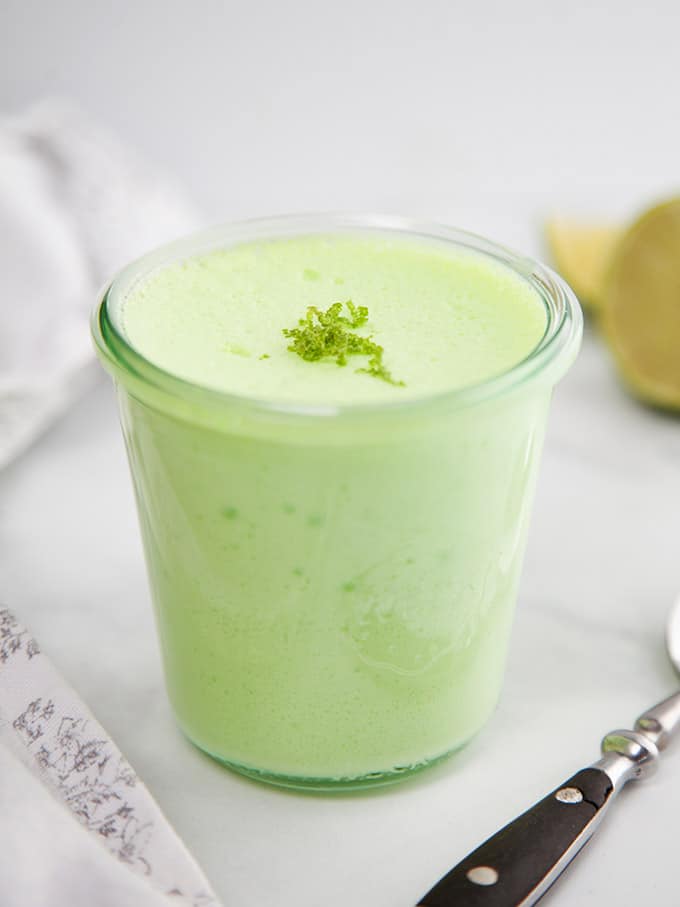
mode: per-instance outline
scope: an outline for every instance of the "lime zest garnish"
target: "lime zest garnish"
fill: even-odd
[[[305,318],[298,319],[298,327],[283,330],[284,336],[292,340],[287,349],[296,353],[304,360],[309,362],[332,358],[338,366],[346,366],[348,357],[356,355],[369,356],[368,366],[356,369],[357,372],[371,375],[395,386],[405,386],[403,381],[395,380],[383,362],[384,349],[369,337],[365,337],[353,332],[367,324],[369,315],[367,306],[357,306],[351,301],[333,303],[326,311],[322,311],[315,306],[308,306]],[[344,305],[347,314],[342,314]]]

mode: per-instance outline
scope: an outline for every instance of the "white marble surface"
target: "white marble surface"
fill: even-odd
[[[372,794],[332,797],[299,795],[268,789],[232,775],[197,752],[176,732],[165,699],[128,473],[111,390],[105,380],[22,458],[0,474],[0,596],[21,616],[119,743],[201,863],[228,907],[410,907],[440,874],[502,824],[598,754],[599,738],[672,690],[675,680],[662,649],[663,617],[680,587],[680,421],[641,408],[622,391],[601,343],[588,332],[580,358],[554,396],[504,693],[496,715],[482,735],[457,757],[403,786]],[[52,8],[27,0],[2,7],[3,62],[13,76],[0,82],[0,103],[11,110],[51,89],[74,98],[146,152],[177,172],[213,220],[295,209],[344,207],[433,215],[537,252],[537,220],[546,207],[628,205],[670,187],[677,174],[678,118],[670,115],[667,87],[675,73],[678,7],[660,2],[625,11],[618,5],[579,6],[526,2],[506,6],[432,3],[415,11],[406,4],[294,4],[203,4],[200,28],[185,9],[148,1],[113,8],[71,0]],[[677,825],[680,814],[680,751],[668,752],[657,776],[625,792],[592,843],[544,901],[555,906],[677,904],[680,890]]]

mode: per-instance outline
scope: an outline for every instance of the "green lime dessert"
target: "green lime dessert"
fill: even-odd
[[[312,227],[293,234],[271,221],[270,235],[223,232],[172,247],[124,271],[109,290],[94,322],[101,357],[117,379],[123,424],[133,474],[170,698],[181,728],[200,747],[232,767],[276,783],[324,788],[389,782],[460,747],[484,724],[499,696],[539,450],[552,386],[576,353],[580,328],[577,309],[559,286],[537,280],[529,262],[510,260],[467,242],[391,229]]]
[[[536,346],[546,329],[546,309],[532,284],[507,268],[474,252],[400,239],[321,235],[247,243],[214,251],[167,266],[141,280],[121,308],[121,327],[130,344],[150,361],[187,380],[232,394],[298,403],[345,404],[398,401],[449,390],[482,381],[515,365]],[[385,363],[399,381],[372,380],[356,369],[362,364],[353,359],[342,369],[329,357],[313,365],[298,355],[292,355],[283,330],[294,329],[311,306],[323,312],[336,303],[343,307],[339,317],[346,318],[350,306],[366,309],[367,319],[356,332],[383,347]]]

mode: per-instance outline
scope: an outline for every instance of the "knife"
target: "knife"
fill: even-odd
[[[676,693],[642,715],[635,724],[636,731],[619,730],[609,733],[602,742],[602,758],[574,775],[527,811],[512,821],[466,857],[440,880],[418,903],[418,907],[528,907],[535,905],[589,840],[615,797],[628,781],[645,777],[655,770],[659,753],[680,728],[680,693]]]

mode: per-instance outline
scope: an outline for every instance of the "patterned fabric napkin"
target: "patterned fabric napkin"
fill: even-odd
[[[137,775],[77,694],[62,678],[27,631],[7,609],[0,609],[0,903],[5,907],[106,907],[218,907],[217,899],[200,870]]]

